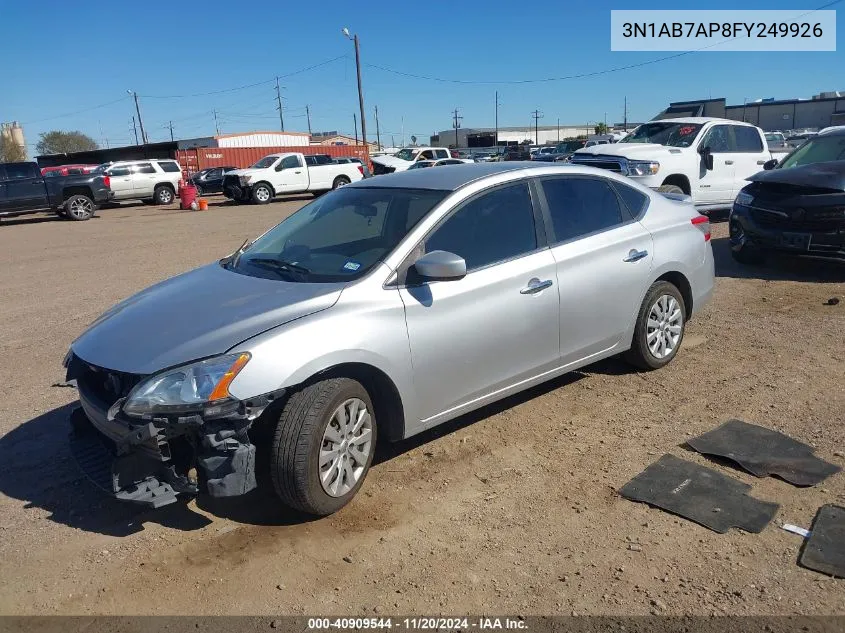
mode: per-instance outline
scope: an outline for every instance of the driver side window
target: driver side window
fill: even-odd
[[[286,169],[296,168],[301,166],[298,156],[288,156],[283,159],[279,165],[279,170]]]
[[[736,151],[733,140],[733,136],[731,126],[725,125],[716,125],[707,132],[702,143],[702,147],[709,147],[712,153],[723,153]]]
[[[419,156],[418,160],[430,160],[434,159],[433,151],[429,150],[424,150],[426,151],[421,152]]]

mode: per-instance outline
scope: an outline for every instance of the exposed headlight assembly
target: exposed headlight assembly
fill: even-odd
[[[643,176],[654,175],[658,173],[660,165],[659,162],[647,161],[630,161],[627,163],[628,175],[633,176]]]
[[[748,193],[740,191],[735,200],[735,204],[742,206],[750,206],[753,202],[754,196]]]
[[[140,383],[129,393],[123,406],[123,412],[136,418],[158,414],[173,414],[205,410],[208,404],[226,400],[230,397],[228,387],[250,359],[249,353],[223,355],[168,370],[152,376]]]

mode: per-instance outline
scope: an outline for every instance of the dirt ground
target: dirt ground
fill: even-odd
[[[359,496],[337,515],[314,522],[281,509],[272,496],[257,492],[233,503],[189,502],[150,512],[103,497],[78,471],[66,447],[67,419],[76,399],[74,389],[58,386],[64,378],[61,361],[72,340],[104,309],[153,282],[223,256],[303,204],[308,196],[262,207],[214,205],[204,214],[137,205],[105,210],[95,220],[79,223],[36,217],[2,222],[0,229],[0,378],[4,399],[0,427],[0,614],[464,614],[488,612],[523,614],[845,614],[845,580],[834,580],[796,565],[802,538],[779,529],[782,521],[808,527],[821,504],[845,502],[845,473],[838,473],[815,488],[798,489],[777,478],[759,479],[686,450],[683,441],[735,417],[772,427],[814,446],[821,457],[845,467],[845,265],[787,261],[763,268],[740,268],[728,255],[725,223],[715,225],[713,242],[718,276],[714,301],[690,325],[679,357],[663,371],[637,375],[615,360],[591,366],[396,446],[383,446]],[[782,504],[775,520],[759,535],[733,530],[723,536],[648,506],[624,500],[615,490],[667,451],[753,484],[752,496]],[[837,306],[824,305],[834,295],[844,300]]]

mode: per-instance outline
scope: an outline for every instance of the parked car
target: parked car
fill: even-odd
[[[543,153],[531,159],[535,161],[546,162],[562,162],[568,160],[573,153],[579,149],[585,147],[587,140],[572,140],[570,141],[565,141],[553,147],[551,152]]]
[[[331,164],[335,162],[332,156],[325,154],[311,154],[307,155],[303,155],[305,162],[306,166],[312,166],[327,165]]]
[[[183,177],[181,168],[175,160],[167,159],[153,159],[147,160],[118,161],[101,165],[93,172],[109,176],[114,197],[113,201],[139,200],[164,205],[172,203],[177,195],[179,184]]]
[[[729,219],[730,242],[733,258],[742,263],[753,264],[762,263],[769,253],[787,253],[845,260],[845,128],[814,136],[778,163],[772,161],[763,166],[767,169],[748,178],[751,182],[742,188],[735,201]]]
[[[529,149],[525,146],[520,146],[517,145],[513,146],[509,146],[505,149],[501,161],[528,161],[532,159]]]
[[[41,168],[42,175],[46,177],[52,177],[74,175],[87,174],[93,172],[99,165],[79,164],[68,164],[70,165],[54,166]]]
[[[378,175],[406,170],[418,160],[435,160],[452,157],[450,150],[444,147],[409,147],[403,149],[391,156],[380,156],[372,158],[373,168],[374,175]]]
[[[158,506],[175,501],[175,493],[244,494],[255,487],[256,442],[266,452],[272,484],[282,503],[314,515],[327,515],[346,505],[361,488],[379,441],[405,439],[475,409],[598,360],[622,353],[637,367],[654,370],[669,364],[682,345],[686,322],[706,304],[713,290],[714,268],[708,221],[687,202],[674,201],[610,172],[581,167],[498,163],[468,165],[459,169],[423,169],[352,183],[307,205],[253,241],[218,261],[152,286],[107,311],[73,342],[65,359],[68,380],[76,383],[82,410],[73,414],[74,452],[84,452],[84,466],[106,474],[103,485],[120,498]],[[120,459],[101,447],[100,441],[121,447]]]
[[[628,176],[644,185],[660,191],[688,195],[700,212],[729,208],[748,177],[760,170],[766,162],[785,153],[774,153],[767,148],[762,130],[750,124],[726,119],[696,117],[653,121],[642,125],[618,143],[584,148],[575,152],[570,158],[571,163],[598,167]]]
[[[86,220],[93,217],[98,205],[111,200],[113,194],[109,187],[109,177],[95,174],[49,177],[43,175],[35,162],[13,162],[0,165],[0,218],[11,217],[53,210],[59,216],[74,220]]]
[[[214,167],[203,169],[190,177],[189,182],[197,188],[197,194],[200,195],[212,193],[221,193],[223,188],[223,178],[226,173],[238,169],[234,166],[225,166],[223,167]]]
[[[785,136],[779,132],[765,132],[765,139],[769,150],[774,151],[788,151],[788,148]]]
[[[249,168],[230,172],[224,176],[223,191],[225,196],[238,202],[268,203],[277,195],[309,192],[320,193],[347,185],[363,178],[363,166],[354,164],[337,164],[333,162],[321,164],[321,159],[299,153],[280,153],[266,156]]]
[[[363,162],[360,158],[354,157],[339,157],[334,159],[334,162],[338,164],[346,164],[353,163],[361,166],[362,170],[362,174],[364,178],[372,177],[373,174],[367,164]]]
[[[447,158],[449,159],[442,159],[434,161],[430,160],[418,161],[408,169],[417,169],[429,167],[451,165],[473,164],[475,161],[468,159]]]

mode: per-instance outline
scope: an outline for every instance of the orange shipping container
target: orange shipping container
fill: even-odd
[[[337,146],[272,147],[230,148],[201,148],[181,150],[177,150],[176,157],[185,172],[191,174],[210,167],[231,166],[242,168],[248,167],[267,155],[286,152],[300,152],[307,155],[322,154],[327,154],[335,158],[340,157],[351,157],[360,158],[363,162],[371,167],[369,160],[368,148],[364,146],[335,145]]]

